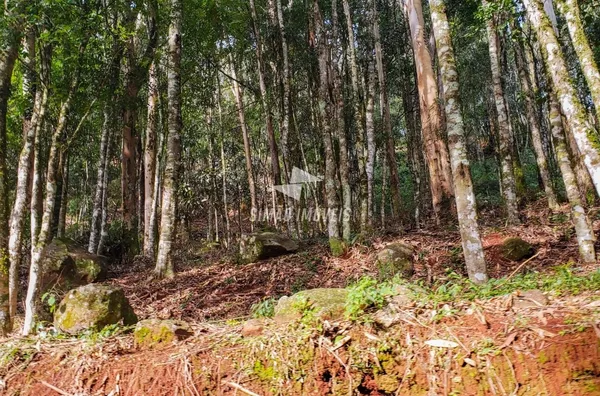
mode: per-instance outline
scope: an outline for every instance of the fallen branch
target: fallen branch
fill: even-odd
[[[523,266],[538,256],[541,252],[537,252],[537,253],[519,265],[505,280],[494,287],[494,289],[496,289],[507,282],[517,273],[523,268]]]
[[[252,396],[260,396],[260,395],[251,391],[236,383],[228,381],[222,381],[222,383],[232,387],[245,393]]]
[[[71,394],[64,391],[42,380],[40,382],[45,386],[62,395],[67,396],[72,396]]]

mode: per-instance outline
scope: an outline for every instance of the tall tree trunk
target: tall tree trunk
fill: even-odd
[[[181,41],[182,7],[182,0],[171,0],[171,24],[169,28],[168,53],[169,60],[167,77],[168,81],[168,134],[165,172],[164,173],[160,235],[155,271],[159,277],[174,277],[174,269],[172,257],[172,248],[173,238],[176,234],[177,190],[179,175],[181,148],[180,134],[182,129],[181,102],[181,77],[180,70],[182,46]]]
[[[507,224],[512,225],[520,224],[519,216],[515,175],[512,151],[512,138],[511,134],[507,108],[504,96],[504,90],[502,84],[502,74],[500,60],[499,40],[495,20],[495,15],[492,15],[487,22],[487,32],[489,43],[489,51],[492,75],[493,95],[497,116],[497,120],[499,136],[499,151],[501,174],[501,188],[506,209]],[[488,0],[483,0],[484,7],[488,7]]]
[[[272,180],[274,185],[281,185],[281,174],[279,162],[278,146],[276,142],[271,111],[271,106],[269,94],[266,87],[264,73],[264,65],[262,43],[254,0],[250,0],[250,6],[254,32],[256,43],[256,51],[257,63],[262,110],[266,120],[267,135],[269,146]]]
[[[572,43],[575,50],[588,86],[594,104],[597,112],[600,112],[600,72],[594,58],[594,54],[587,39],[583,25],[580,16],[578,0],[557,0],[557,4],[560,11],[565,19],[571,38]]]
[[[367,225],[371,228],[373,224],[374,208],[373,210],[374,186],[374,172],[376,156],[375,130],[374,119],[374,106],[375,84],[375,74],[374,65],[372,61],[369,62],[367,89],[366,114],[365,113],[366,124],[367,158],[365,169],[367,181]]]
[[[366,177],[366,168],[367,154],[365,150],[365,129],[366,125],[365,120],[365,111],[362,105],[363,101],[359,83],[359,69],[357,60],[355,47],[356,39],[354,32],[351,9],[348,0],[342,0],[346,22],[347,36],[347,51],[349,58],[348,60],[350,68],[351,84],[351,102],[353,110],[356,132],[356,151],[358,162],[358,182],[360,205],[360,221],[361,231],[365,231],[367,226],[368,208],[368,189]],[[344,211],[351,212],[351,200],[350,200],[348,209],[344,208]]]
[[[34,108],[30,124],[24,139],[23,146],[19,156],[18,163],[17,180],[15,190],[15,199],[11,214],[9,244],[10,268],[9,273],[10,307],[12,318],[16,314],[19,285],[18,277],[20,268],[21,260],[22,237],[27,205],[29,176],[32,165],[32,156],[35,151],[34,145],[36,136],[40,133],[44,121],[48,103],[50,62],[51,50],[46,46],[40,50],[40,65],[41,77],[39,86],[35,93]]]
[[[322,17],[319,7],[318,0],[313,0],[313,8],[315,45],[318,56],[319,74],[319,93],[318,97],[322,126],[322,135],[325,154],[325,191],[327,207],[327,212],[326,216],[330,248],[333,255],[339,255],[343,253],[345,249],[344,244],[340,239],[340,233],[338,219],[339,213],[339,209],[336,191],[336,169],[332,139],[332,124],[335,119],[335,105],[331,87],[332,84],[330,72],[330,52],[328,35],[324,28]]]
[[[571,210],[571,217],[575,227],[581,260],[586,263],[594,263],[596,259],[594,244],[596,238],[590,221],[581,202],[581,198],[572,164],[568,153],[560,110],[557,99],[554,92],[550,92],[550,119],[555,151],[564,183]]]
[[[127,44],[127,51],[124,81],[124,96],[122,114],[122,144],[121,167],[121,183],[122,205],[121,212],[123,220],[123,239],[126,245],[127,253],[131,257],[139,252],[138,217],[138,181],[137,177],[138,165],[138,135],[136,127],[138,108],[138,94],[148,75],[148,70],[153,60],[158,39],[158,32],[156,24],[157,0],[149,0],[148,5],[148,22],[147,26],[149,39],[145,50],[140,54],[140,49],[136,47],[138,42],[135,37],[131,37]]]
[[[526,66],[526,58],[523,53],[523,48],[521,43],[515,43],[515,57],[521,88],[525,103],[525,111],[532,139],[532,143],[536,157],[539,172],[542,182],[549,208],[553,210],[557,209],[558,203],[549,171],[547,157],[543,147],[542,134],[535,103],[534,91],[532,88],[532,82]]]
[[[33,330],[37,309],[39,285],[39,278],[41,270],[41,259],[42,253],[45,247],[50,241],[52,237],[51,230],[52,218],[54,211],[56,201],[57,179],[59,160],[59,151],[63,143],[65,133],[72,100],[77,90],[79,78],[78,72],[73,80],[67,97],[61,107],[56,128],[52,136],[48,158],[48,164],[46,176],[45,190],[46,196],[43,208],[43,213],[37,237],[32,234],[32,251],[27,292],[25,303],[25,317],[23,327],[23,335],[27,335]],[[80,54],[85,50],[85,42],[80,47]],[[36,198],[32,194],[32,201]],[[35,216],[32,210],[32,219]],[[32,232],[34,231],[32,224]]]
[[[392,129],[389,99],[387,89],[383,59],[383,53],[381,44],[379,22],[379,16],[377,10],[377,2],[372,0],[373,20],[373,35],[379,90],[381,114],[383,121],[383,127],[386,151],[386,155],[389,171],[392,202],[393,218],[398,219],[400,215],[401,205],[400,182],[398,174],[398,169],[396,157],[395,146]]]
[[[56,234],[58,238],[64,238],[66,229],[66,219],[68,204],[69,173],[69,158],[68,153],[64,152],[63,156],[62,171],[62,184],[60,202],[60,209],[58,214],[57,229]]]
[[[143,248],[144,254],[148,257],[154,257],[154,246],[150,244],[151,240],[150,234],[152,227],[150,218],[154,203],[153,198],[154,185],[156,168],[156,159],[157,149],[156,145],[158,122],[158,98],[159,94],[157,64],[158,63],[155,59],[149,70],[148,87],[147,120],[144,150],[144,243]]]
[[[405,0],[405,8],[408,19],[417,74],[420,108],[422,134],[425,154],[430,176],[430,184],[433,208],[438,222],[440,221],[444,206],[449,204],[453,195],[452,184],[452,174],[448,150],[441,134],[442,121],[438,99],[438,87],[436,75],[433,69],[432,61],[424,35],[425,28],[421,0]]]
[[[11,330],[12,324],[9,303],[9,276],[10,258],[8,252],[9,229],[8,224],[9,217],[8,206],[8,189],[6,177],[7,131],[7,120],[8,102],[10,95],[11,80],[12,74],[19,49],[20,36],[17,29],[9,25],[8,32],[3,32],[3,37],[6,41],[0,44],[0,336],[4,336]]]
[[[580,151],[584,158],[584,162],[590,174],[597,193],[600,194],[600,155],[592,140],[596,132],[586,118],[585,110],[578,98],[569,76],[567,66],[561,51],[560,45],[548,17],[537,0],[523,0],[529,18],[536,32],[541,45],[544,59],[563,112],[567,120],[568,127],[573,135]]]
[[[257,216],[258,212],[256,197],[256,188],[254,178],[254,172],[252,160],[252,154],[249,134],[246,122],[243,98],[243,92],[238,83],[233,59],[231,57],[232,85],[232,89],[236,103],[236,107],[242,133],[244,148],[245,161],[251,204],[250,217],[252,229],[254,228],[255,217]]]
[[[114,38],[113,49],[107,76],[108,80],[108,85],[106,95],[108,99],[104,105],[103,114],[103,122],[101,130],[100,150],[95,192],[93,202],[92,217],[89,242],[88,245],[88,252],[94,254],[101,250],[99,248],[99,243],[101,239],[102,218],[104,211],[104,198],[106,194],[107,184],[107,177],[110,143],[110,137],[116,125],[114,121],[115,115],[115,108],[114,103],[116,99],[115,91],[118,85],[123,50],[116,38]]]
[[[464,257],[469,277],[474,283],[484,283],[488,279],[482,244],[477,223],[476,202],[467,154],[463,120],[459,102],[459,91],[458,74],[450,34],[450,29],[445,12],[443,0],[429,0],[437,53],[439,62],[444,96],[447,128],[456,203]]]
[[[351,226],[352,212],[352,190],[350,182],[349,142],[347,138],[345,116],[344,109],[345,107],[342,76],[343,70],[343,58],[339,49],[335,46],[330,46],[330,68],[331,80],[333,87],[333,95],[335,118],[336,122],[333,123],[335,130],[334,135],[337,136],[339,145],[339,170],[341,186],[342,200],[342,210],[341,214],[342,228],[342,238],[346,241],[350,241],[352,230]],[[331,1],[332,13],[332,42],[337,43],[341,42],[338,25],[337,0]]]

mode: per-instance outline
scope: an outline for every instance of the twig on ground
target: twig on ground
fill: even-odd
[[[260,396],[260,395],[251,391],[236,383],[229,381],[222,381],[222,383],[232,387],[245,393],[252,396]]]

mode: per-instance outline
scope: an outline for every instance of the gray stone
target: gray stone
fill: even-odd
[[[60,303],[54,314],[54,326],[60,331],[71,334],[77,334],[86,330],[99,331],[106,326],[122,322],[125,326],[137,323],[137,318],[122,289],[115,286],[96,284],[89,284],[69,291]]]
[[[171,344],[176,341],[181,341],[191,336],[195,333],[187,322],[180,320],[175,320],[148,319],[138,322],[134,331],[134,340],[136,345],[140,347],[151,348]]]
[[[414,248],[409,244],[402,242],[397,242],[388,245],[377,254],[376,265],[379,272],[380,279],[387,280],[392,278],[397,275],[401,275],[403,277],[410,277],[414,272],[414,261],[413,263]]]
[[[296,242],[282,235],[270,232],[264,232],[262,233],[252,234],[243,236],[240,243],[240,256],[243,262],[249,263],[268,258],[296,252],[299,247]]]
[[[275,321],[289,321],[299,318],[308,311],[317,318],[325,320],[336,320],[343,319],[348,293],[347,289],[335,288],[316,288],[302,291],[288,297],[284,295],[278,302],[275,308]]]

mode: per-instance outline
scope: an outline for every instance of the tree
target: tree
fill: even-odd
[[[9,270],[10,264],[8,250],[9,229],[8,224],[8,188],[6,167],[7,147],[7,120],[8,102],[10,95],[11,79],[19,48],[20,34],[13,21],[0,32],[5,39],[0,45],[0,335],[4,336],[10,330],[12,325],[9,301]],[[7,19],[11,17],[6,3],[3,17]]]
[[[414,59],[416,65],[421,114],[421,124],[424,148],[429,172],[433,207],[438,223],[442,214],[443,205],[453,197],[451,169],[448,150],[441,134],[442,123],[438,99],[438,90],[437,79],[433,69],[432,60],[425,41],[424,32],[425,26],[423,16],[421,0],[405,0],[404,5],[410,28]]]
[[[156,262],[155,273],[160,277],[174,277],[174,270],[172,257],[173,239],[176,234],[177,194],[181,153],[181,132],[182,128],[181,109],[181,69],[182,33],[181,29],[182,19],[182,0],[171,0],[171,21],[169,29],[168,48],[167,92],[168,98],[168,132],[166,162],[164,174],[162,196],[162,207],[160,229],[160,236]]]
[[[450,29],[446,15],[443,0],[429,0],[431,15],[442,81],[448,137],[448,141],[458,219],[461,236],[464,257],[469,277],[474,283],[485,283],[488,278],[481,239],[477,222],[476,202],[467,155],[464,132],[464,124],[459,102],[459,89],[458,74],[450,34]]]
[[[567,120],[567,124],[577,144],[593,182],[597,193],[600,193],[600,155],[592,140],[596,133],[586,118],[584,107],[579,100],[570,79],[566,63],[557,38],[548,17],[544,12],[542,7],[537,0],[523,0],[527,12],[527,16],[535,30],[541,45],[546,68],[556,91],[561,108]]]
[[[504,89],[502,83],[502,70],[501,70],[499,41],[495,19],[496,15],[493,11],[487,20],[486,26],[489,43],[489,52],[492,76],[493,95],[497,116],[497,121],[499,145],[499,153],[501,173],[501,189],[503,196],[506,209],[507,224],[511,225],[515,225],[520,223],[518,208],[515,174],[514,167],[512,149],[512,138],[510,128],[510,122],[504,95]],[[485,8],[489,8],[489,3],[485,0],[482,3]]]

